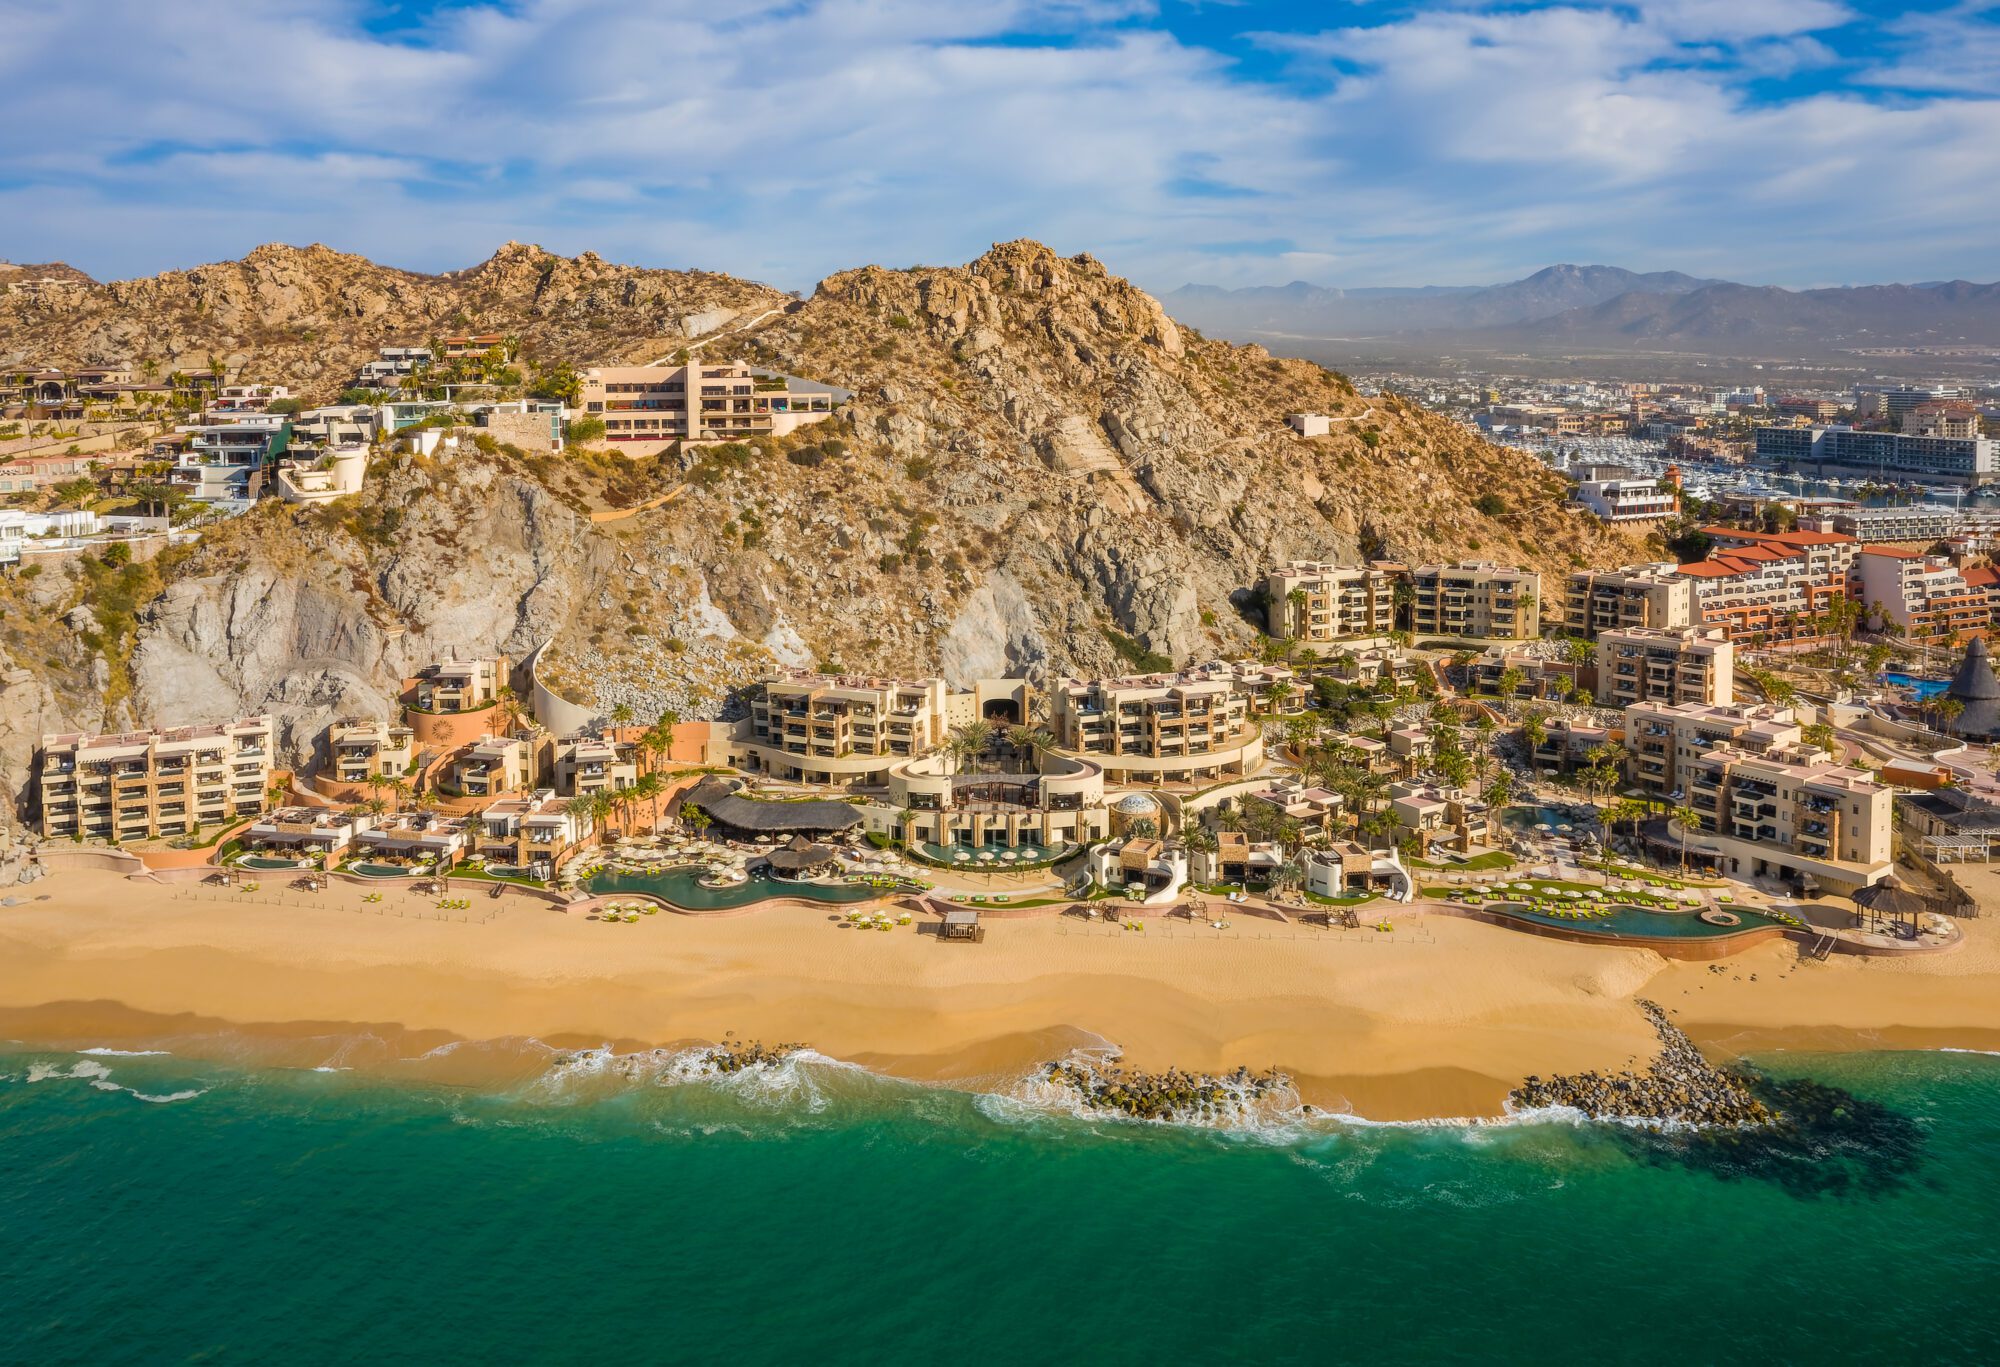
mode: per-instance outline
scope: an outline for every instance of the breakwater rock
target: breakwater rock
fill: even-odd
[[[811,1046],[803,1042],[781,1043],[767,1046],[760,1041],[730,1041],[708,1048],[697,1057],[695,1067],[700,1073],[720,1075],[733,1074],[760,1067],[777,1066],[793,1056],[809,1050]]]
[[[1531,1076],[1509,1096],[1510,1104],[1525,1108],[1568,1106],[1593,1119],[1629,1119],[1702,1126],[1768,1126],[1779,1117],[1751,1091],[1743,1075],[1711,1064],[1656,1003],[1642,1000],[1638,1004],[1655,1028],[1663,1047],[1646,1071],[1605,1074],[1594,1071],[1546,1078]]]
[[[1268,1105],[1291,1097],[1290,1079],[1273,1069],[1255,1074],[1245,1067],[1224,1075],[1207,1075],[1172,1069],[1156,1074],[1073,1058],[1046,1064],[1044,1079],[1072,1094],[1085,1109],[1162,1122],[1205,1123],[1245,1120]]]

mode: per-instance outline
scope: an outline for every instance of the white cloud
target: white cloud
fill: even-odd
[[[2000,274],[2000,261],[1964,223],[1992,220],[2000,177],[2000,100],[1987,98],[2000,55],[1976,43],[1977,8],[1890,25],[1897,49],[1865,79],[1912,94],[1882,103],[1837,90],[1759,102],[1746,83],[1824,70],[1839,60],[1824,38],[1854,16],[1829,0],[1642,0],[1638,5],[1431,9],[1318,33],[1267,36],[1296,66],[1288,82],[1245,80],[1227,55],[1175,40],[1143,0],[1035,4],[1032,0],[810,0],[729,8],[691,1],[523,0],[508,6],[447,7],[414,34],[377,37],[360,24],[362,0],[288,0],[257,6],[103,0],[85,7],[0,3],[0,126],[49,132],[0,145],[0,255],[67,258],[98,273],[151,270],[240,252],[261,239],[318,240],[418,268],[462,266],[508,236],[661,264],[707,266],[797,286],[849,264],[963,260],[996,239],[1034,234],[1166,288],[1184,279],[1479,280],[1576,257],[1773,279]]]

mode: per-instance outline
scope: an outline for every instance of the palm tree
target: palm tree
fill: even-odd
[[[1704,814],[1690,806],[1682,805],[1671,808],[1670,816],[1680,826],[1680,870],[1684,876],[1687,871],[1687,847],[1688,835],[1691,828],[1699,828]]]
[[[968,761],[976,766],[993,734],[993,724],[983,720],[975,720],[957,728],[947,746],[955,761],[962,765]]]
[[[628,725],[633,721],[635,714],[634,710],[629,703],[621,702],[614,705],[610,710],[609,716],[614,725],[622,727]]]
[[[649,772],[640,777],[631,790],[634,800],[648,805],[651,812],[649,828],[657,828],[658,820],[657,802],[667,785],[666,781],[660,774]]]
[[[713,822],[707,813],[693,802],[688,802],[683,804],[679,810],[679,817],[683,826],[691,829],[700,837]]]
[[[1216,836],[1203,825],[1197,822],[1184,828],[1182,835],[1182,842],[1190,852],[1205,853],[1213,853],[1218,847]]]
[[[510,734],[522,721],[524,714],[517,695],[511,686],[503,684],[496,691],[496,700],[499,706],[505,729]]]
[[[1293,637],[1303,636],[1306,622],[1306,610],[1309,600],[1309,594],[1302,588],[1295,588],[1287,594],[1287,601],[1292,611],[1286,625],[1288,629],[1286,634]]]

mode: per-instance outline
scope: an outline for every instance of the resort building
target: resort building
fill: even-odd
[[[585,736],[559,742],[555,751],[555,781],[558,792],[573,796],[615,791],[633,786],[638,780],[638,765],[629,753],[607,739]]]
[[[356,375],[353,387],[363,389],[396,389],[404,378],[428,369],[435,360],[430,348],[422,346],[382,347],[378,352],[378,359],[363,364]]]
[[[493,659],[436,662],[424,668],[413,682],[414,706],[421,711],[436,713],[461,713],[483,709],[496,701],[508,675],[508,661],[502,657]]]
[[[449,868],[464,848],[465,836],[454,821],[429,812],[404,811],[377,818],[369,827],[358,832],[355,838],[358,856],[380,859],[436,861],[440,868]]]
[[[1409,780],[1390,785],[1388,808],[1396,822],[1395,841],[1399,846],[1404,840],[1415,838],[1427,856],[1446,851],[1465,853],[1474,845],[1486,843],[1490,829],[1487,804],[1465,790],[1451,786]]]
[[[594,831],[589,812],[574,812],[550,789],[540,789],[527,794],[501,799],[482,809],[473,852],[493,865],[541,879],[550,878],[572,852],[584,844]]]
[[[1775,536],[1719,528],[1710,530],[1718,545],[1707,560],[1681,565],[1677,572],[1692,583],[1701,625],[1720,627],[1732,641],[1765,644],[1801,644],[1821,640],[1825,633],[1825,612],[1835,598],[1846,595],[1854,547],[1851,539],[1830,533],[1792,533]]]
[[[1760,754],[1777,752],[1803,744],[1803,725],[1792,708],[1766,704],[1738,703],[1728,705],[1676,704],[1641,702],[1624,709],[1628,781],[1654,800],[1672,801],[1685,792],[1685,769],[1690,761],[1719,746],[1731,746],[1741,751]]]
[[[1263,760],[1262,728],[1251,719],[1252,698],[1260,688],[1267,693],[1277,681],[1257,667],[1215,664],[1183,672],[1091,680],[1065,679],[1054,691],[1056,741],[1065,751],[1102,760],[1109,783],[1201,783],[1252,773]]]
[[[288,503],[307,505],[327,503],[339,498],[360,493],[364,487],[369,456],[368,447],[355,445],[338,447],[300,459],[279,461],[274,470],[274,488],[279,497]]]
[[[1937,863],[1977,860],[1988,863],[2000,848],[2000,805],[1953,785],[1929,791],[1897,793],[1895,800],[1900,824],[1906,840],[1916,843],[1924,854]]]
[[[272,403],[293,397],[288,386],[273,384],[250,384],[220,387],[208,402],[207,410],[210,414],[247,413],[265,413]]]
[[[1566,697],[1578,686],[1581,667],[1572,661],[1555,654],[1548,642],[1525,642],[1514,644],[1499,643],[1489,647],[1467,664],[1467,679],[1471,690],[1528,699],[1553,699]]]
[[[1770,875],[1789,880],[1810,879],[1835,891],[1850,893],[1880,880],[1891,871],[1892,790],[1859,770],[1839,765],[1823,750],[1800,743],[1757,754],[1723,743],[1689,759],[1685,771],[1686,791],[1682,804],[1701,814],[1701,835],[1690,840],[1690,853],[1705,857],[1731,875]]]
[[[414,733],[410,727],[384,720],[351,720],[333,723],[327,733],[330,764],[334,781],[348,785],[366,784],[371,776],[402,777],[411,770],[414,760]]]
[[[1572,497],[1577,503],[1606,522],[1621,523],[1657,522],[1675,516],[1679,509],[1679,495],[1676,489],[1655,478],[1636,477],[1582,480],[1573,490]]]
[[[179,453],[169,479],[186,490],[191,500],[202,502],[243,501],[255,498],[261,492],[264,469],[287,449],[291,433],[291,424],[288,418],[258,416],[236,421],[183,429],[189,445]]]
[[[1304,837],[1331,839],[1344,825],[1344,800],[1341,795],[1324,788],[1306,784],[1295,778],[1286,777],[1274,780],[1269,786],[1246,793],[1243,799],[1246,816],[1258,809],[1273,811],[1282,819],[1295,825]]]
[[[1613,738],[1609,728],[1567,718],[1549,717],[1542,720],[1544,737],[1540,744],[1531,746],[1532,768],[1538,773],[1569,773],[1591,763],[1590,753],[1610,744]]]
[[[507,341],[505,334],[481,333],[447,334],[437,339],[442,360],[451,361],[484,356],[496,348],[505,349]]]
[[[1430,673],[1424,657],[1393,647],[1366,647],[1339,651],[1328,660],[1325,673],[1337,681],[1353,685],[1398,687],[1413,684]]]
[[[1394,900],[1408,900],[1414,884],[1395,849],[1378,851],[1368,849],[1354,841],[1343,840],[1305,851],[1299,856],[1307,891],[1320,897],[1337,897],[1360,891],[1386,891]]]
[[[1891,623],[1910,641],[1952,640],[1984,635],[1992,623],[1989,590],[1970,584],[1949,559],[1891,546],[1864,546],[1855,559],[1853,575],[1857,598],[1868,608],[1876,624]]]
[[[1755,432],[1755,453],[1758,461],[1789,464],[1803,463],[1881,475],[1907,473],[1939,481],[1977,484],[1990,481],[2000,469],[2000,442],[1977,435],[1954,437],[1859,430],[1841,425],[1808,428],[1760,427]]]
[[[43,736],[36,783],[44,836],[128,841],[179,835],[240,820],[262,811],[272,770],[273,728],[270,717],[256,716],[225,724],[117,734],[64,734]]]
[[[740,755],[732,758],[739,767],[784,779],[821,784],[880,784],[894,761],[924,755],[944,742],[950,731],[946,684],[939,678],[906,680],[793,671],[763,681],[752,694]]]
[[[1621,708],[1643,701],[1672,703],[1726,704],[1733,701],[1734,646],[1722,629],[1689,627],[1674,631],[1640,628],[1602,631],[1597,639],[1595,700],[1598,706]]]
[[[1386,636],[1395,626],[1395,577],[1385,569],[1296,560],[1267,574],[1264,585],[1267,602],[1267,628],[1270,635],[1307,643],[1325,643],[1349,638]]]
[[[1389,756],[1393,759],[1399,772],[1407,776],[1414,776],[1428,766],[1436,751],[1435,737],[1427,724],[1420,723],[1395,729],[1387,732],[1386,741]]]
[[[1540,634],[1540,576],[1532,571],[1485,562],[1421,566],[1413,571],[1412,629],[1417,635],[1462,638],[1525,638]]]
[[[488,735],[480,738],[450,762],[450,786],[459,795],[470,797],[494,797],[534,789],[547,780],[554,742],[547,737],[499,737]]]
[[[349,809],[296,806],[274,810],[261,817],[243,833],[242,840],[247,849],[261,853],[324,857],[328,868],[349,854],[358,835],[372,824],[368,811],[358,808]]]
[[[1950,509],[1940,505],[1913,504],[1875,508],[1853,507],[1835,512],[1832,517],[1834,529],[1864,544],[1903,542],[1920,542],[1927,545],[1950,536],[1958,529],[1958,516]]]
[[[674,445],[741,440],[760,435],[781,436],[829,416],[852,396],[850,392],[736,362],[697,361],[677,367],[636,366],[595,368],[582,372],[579,402],[584,413],[605,422],[605,440],[628,456],[656,455]]]
[[[1900,430],[1903,435],[1965,441],[1979,438],[1982,434],[1979,409],[1973,403],[1962,400],[1932,400],[1912,406],[1902,414]]]
[[[896,835],[933,858],[949,858],[963,851],[1013,851],[1037,857],[1069,847],[1104,840],[1110,832],[1110,815],[1105,806],[1104,768],[1092,760],[1045,751],[1035,757],[1031,772],[961,772],[951,759],[939,753],[902,761],[888,769],[886,804],[895,811]]]
[[[1680,574],[1673,561],[1654,564],[1636,565],[1609,571],[1578,570],[1567,577],[1563,623],[1567,632],[1592,640],[1605,629],[1653,628],[1670,631],[1695,624],[1696,608],[1693,582]]]

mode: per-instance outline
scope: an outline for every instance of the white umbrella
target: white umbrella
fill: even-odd
[[[954,861],[966,861],[970,860],[972,856],[968,852],[961,851],[954,853],[953,857]]]

